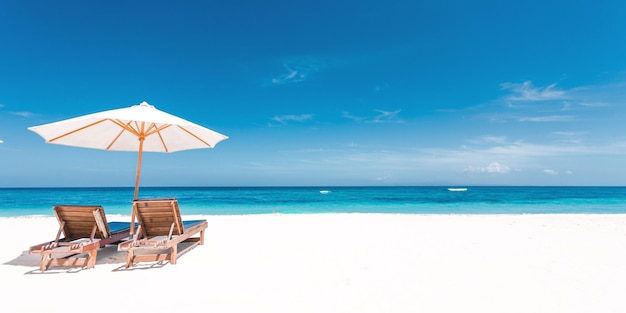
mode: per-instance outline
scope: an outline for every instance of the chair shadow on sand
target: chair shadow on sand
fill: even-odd
[[[123,263],[112,271],[119,272],[141,270],[146,270],[150,269],[161,268],[168,264],[173,264],[167,259],[170,258],[170,252],[166,249],[159,251],[154,250],[147,252],[137,252],[135,256],[141,258],[141,255],[144,254],[150,258],[156,255],[163,256],[163,259],[154,261],[146,261],[135,263],[130,268],[126,262],[127,252],[122,251],[118,251],[119,254],[116,254],[116,258],[120,258],[114,263]],[[177,257],[179,257],[190,251],[195,245],[194,243],[186,242],[182,242],[177,244],[178,250],[186,251],[178,254]]]
[[[52,266],[42,272],[39,267],[41,259],[40,255],[30,254],[28,250],[25,250],[18,256],[13,259],[3,263],[5,265],[19,266],[33,268],[28,270],[25,274],[48,274],[71,273],[77,273],[86,270],[93,270],[82,265],[70,266]],[[107,245],[107,246],[100,248],[96,258],[96,264],[100,265],[105,264],[119,264],[123,267],[125,263],[125,254],[117,251],[117,245]]]
[[[118,251],[118,246],[114,244],[100,248],[96,258],[96,265],[111,264],[119,265],[111,271],[118,272],[155,269],[161,268],[167,265],[169,261],[165,260],[137,263],[132,267],[126,268],[126,252],[122,251]],[[30,254],[28,250],[24,250],[22,253],[13,259],[1,264],[6,265],[18,266],[30,268],[24,274],[36,274],[34,275],[47,274],[78,273],[87,270],[93,270],[81,265],[71,266],[52,266],[44,271],[39,270],[41,256],[34,254]],[[179,243],[179,249],[182,250],[193,243]],[[74,257],[81,257],[80,255]]]
[[[120,265],[111,270],[114,272],[122,272],[146,270],[162,268],[170,262],[165,260],[150,262],[143,262],[140,264],[136,264],[130,268],[126,268],[126,253],[124,252],[117,251],[117,245],[111,245],[101,248],[99,251],[96,260],[96,265],[111,264],[115,264]],[[40,258],[41,257],[31,254],[25,249],[20,255],[9,261],[2,263],[4,265],[18,266],[32,268],[25,272],[25,274],[30,275],[52,274],[77,273],[87,270],[93,270],[80,265],[74,266],[52,266],[44,271],[39,270]]]

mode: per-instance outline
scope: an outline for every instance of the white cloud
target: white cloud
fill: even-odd
[[[502,174],[509,173],[511,169],[507,166],[503,164],[501,164],[497,162],[493,162],[488,165],[489,166],[483,167],[476,167],[470,166],[464,170],[465,172],[476,173],[498,173]]]
[[[389,85],[386,83],[384,84],[375,86],[374,88],[375,92],[379,92],[383,90],[388,88]]]
[[[487,135],[478,138],[472,139],[469,140],[470,143],[477,144],[502,144],[506,143],[506,139],[508,139],[504,136],[497,136]]]
[[[578,137],[584,134],[585,134],[585,132],[577,131],[556,131],[552,133],[554,134],[554,135],[562,137]]]
[[[566,115],[552,115],[550,116],[545,116],[529,117],[525,117],[519,118],[519,121],[524,122],[555,122],[566,121],[570,121],[574,119],[574,116]]]
[[[550,169],[545,169],[542,171],[546,174],[551,175],[558,175],[558,172],[554,170]]]
[[[282,124],[287,124],[287,122],[292,121],[297,122],[301,122],[305,121],[310,120],[313,118],[313,114],[303,114],[301,115],[282,115],[273,117],[272,120],[278,122]]]
[[[558,142],[568,143],[575,144],[579,144],[583,142],[583,137],[586,133],[584,132],[577,131],[579,132],[571,131],[556,131],[552,133],[553,137],[556,137]]]
[[[472,111],[478,111],[478,117],[487,119],[493,122],[505,122],[509,121],[526,122],[540,122],[547,123],[572,121],[589,118],[591,111],[601,107],[610,106],[602,96],[593,94],[594,88],[586,87],[580,87],[568,89],[559,89],[555,83],[542,87],[534,86],[530,80],[522,83],[505,83],[501,84],[502,89],[509,92],[501,98],[495,99],[490,103],[472,107]],[[597,101],[602,98],[601,102]]]
[[[401,111],[400,110],[394,111],[389,111],[375,110],[376,112],[380,113],[379,115],[375,116],[373,120],[370,122],[375,123],[404,123],[404,121],[399,118],[398,115]]]
[[[10,112],[11,114],[23,117],[29,117],[33,116],[33,113],[29,112],[22,111],[24,112]]]
[[[513,101],[540,101],[562,99],[566,99],[566,93],[564,90],[560,90],[556,88],[556,84],[552,84],[546,87],[542,88],[533,86],[531,81],[526,81],[520,84],[518,83],[505,83],[501,84],[502,89],[512,90],[513,94],[506,99]]]
[[[0,140],[0,144],[4,143],[2,142],[4,141]]]
[[[293,70],[286,66],[285,66],[288,72],[287,74],[282,75],[278,78],[276,78],[272,79],[272,83],[277,84],[277,85],[296,82],[303,81],[306,77],[307,76],[303,73],[299,73],[298,70]]]
[[[308,57],[298,57],[296,58],[291,58],[284,60],[282,65],[286,69],[286,73],[282,74],[277,77],[272,79],[271,81],[273,85],[281,85],[300,82],[304,81],[309,78],[310,75],[321,70],[324,67],[321,61],[317,59]]]
[[[342,115],[344,117],[352,120],[356,122],[360,122],[363,121],[364,118],[352,115],[351,113],[347,112],[343,112]]]
[[[344,117],[352,120],[356,122],[373,123],[404,123],[404,120],[400,119],[398,115],[402,111],[400,110],[393,111],[373,110],[379,114],[371,117],[362,117],[353,115],[348,112],[343,112],[342,115]]]

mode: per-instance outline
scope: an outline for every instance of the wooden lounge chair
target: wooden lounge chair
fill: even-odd
[[[55,240],[29,247],[29,254],[41,254],[40,268],[43,272],[51,266],[82,267],[91,268],[95,266],[98,249],[107,245],[123,241],[130,236],[130,222],[107,222],[103,206],[79,205],[54,205],[53,211],[60,225]]]
[[[199,245],[204,244],[204,232],[208,225],[207,220],[182,221],[177,199],[173,198],[163,199],[145,199],[133,201],[133,211],[131,221],[131,239],[119,244],[117,250],[127,252],[126,263],[126,268],[132,267],[134,263],[143,262],[169,261],[170,264],[175,265],[178,257]],[[139,228],[134,233],[135,218]],[[179,246],[183,249],[179,251]]]

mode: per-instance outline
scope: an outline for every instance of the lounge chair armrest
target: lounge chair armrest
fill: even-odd
[[[81,247],[85,246],[86,243],[85,242],[81,242],[79,243],[74,243],[70,245],[69,244],[69,249],[72,250],[77,249]]]
[[[59,246],[59,245],[58,241],[53,241],[55,242],[51,242],[45,245],[42,245],[41,248],[42,252],[44,250],[50,250],[55,248]]]

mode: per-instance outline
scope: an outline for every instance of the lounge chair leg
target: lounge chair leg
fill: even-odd
[[[94,268],[95,266],[97,255],[97,249],[94,249],[88,252],[88,259],[86,268],[89,269]]]
[[[50,256],[49,254],[42,254],[42,258],[40,264],[40,269],[42,272],[46,270],[49,266],[51,257]]]
[[[172,246],[170,254],[170,263],[173,265],[175,265],[177,260],[177,245],[173,245],[175,246]]]
[[[130,268],[132,266],[134,257],[132,250],[128,250],[130,251],[127,251],[126,264],[126,268]]]

